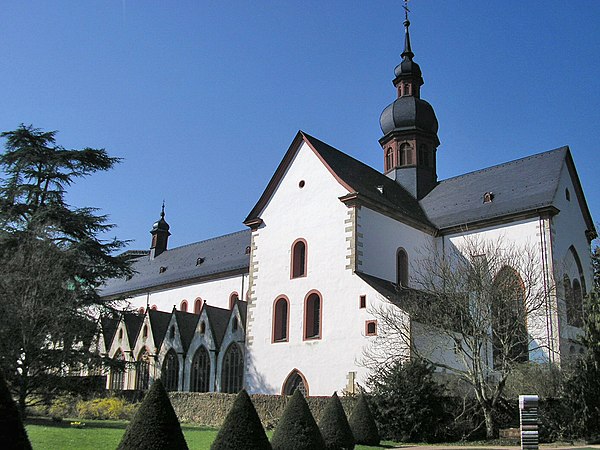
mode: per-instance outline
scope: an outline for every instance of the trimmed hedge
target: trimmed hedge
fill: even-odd
[[[320,430],[326,445],[327,450],[353,450],[355,445],[355,441],[342,405],[335,391],[329,400],[319,423]]]
[[[11,395],[2,372],[0,370],[0,441],[2,448],[6,449],[25,450],[31,450],[32,448],[25,429],[23,425],[19,411]]]
[[[356,444],[373,445],[379,445],[380,441],[380,438],[377,426],[372,415],[365,396],[361,394],[349,420],[350,427],[355,440]]]
[[[273,450],[325,450],[325,443],[319,429],[301,392],[297,389],[288,402],[285,408],[273,435],[271,442]]]
[[[270,450],[271,446],[255,409],[249,396],[245,390],[241,390],[238,394],[235,401],[218,433],[217,437],[211,446],[211,450],[236,450],[240,449],[251,450]]]
[[[179,421],[170,402],[161,380],[156,380],[149,390],[135,416],[128,426],[117,450],[187,450],[188,447],[182,432]]]

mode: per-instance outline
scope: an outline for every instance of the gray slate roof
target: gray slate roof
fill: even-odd
[[[177,310],[172,311],[175,315],[180,335],[183,348],[186,353],[192,340],[194,335],[197,324],[201,316],[198,314],[189,313]]]
[[[101,290],[101,295],[106,297],[124,294],[131,294],[151,288],[181,281],[196,279],[231,271],[240,270],[248,270],[249,264],[249,255],[245,253],[246,247],[250,245],[250,229],[217,237],[165,251],[152,260],[147,256],[143,256],[134,260],[133,267],[135,274],[128,280],[124,278],[108,280]],[[201,264],[197,265],[198,258],[205,258]],[[160,273],[161,266],[167,268],[164,272]]]
[[[119,319],[107,317],[101,317],[101,327],[103,335],[104,343],[107,350],[111,347],[117,329],[119,324]]]
[[[127,312],[123,314],[123,320],[124,320],[127,333],[128,340],[131,348],[135,347],[135,342],[136,340],[144,320],[144,317],[136,312]]]
[[[430,220],[440,229],[485,220],[536,209],[552,205],[558,184],[561,170],[568,151],[566,146],[557,149],[534,155],[441,181],[420,203]],[[494,196],[492,203],[483,203],[483,197],[486,192],[492,192]]]
[[[155,348],[159,349],[166,334],[167,330],[171,317],[171,313],[150,309],[147,312],[152,331],[153,341],[154,339]]]
[[[231,310],[212,306],[205,304],[204,308],[206,312],[215,343],[216,348],[220,349],[222,343],[224,338],[231,313]]]

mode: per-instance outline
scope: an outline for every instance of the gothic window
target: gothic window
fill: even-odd
[[[235,303],[239,298],[239,296],[237,292],[234,292],[230,294],[229,301],[229,309],[233,309],[233,307],[235,304]]]
[[[243,377],[243,362],[242,353],[239,347],[236,343],[232,343],[228,348],[223,358],[222,375],[221,377],[222,381],[221,392],[228,393],[237,393],[242,389]]]
[[[573,318],[572,325],[580,328],[583,324],[583,298],[581,285],[578,279],[574,279],[572,285],[573,307],[572,312],[573,310]]]
[[[110,371],[110,390],[124,390],[125,374],[125,357],[122,351],[118,349],[113,358],[113,366]]]
[[[165,356],[162,368],[162,373],[161,377],[165,388],[168,391],[178,391],[179,365],[178,357],[176,353],[173,349],[170,349]]]
[[[188,302],[185,300],[183,300],[180,305],[180,310],[183,312],[187,312],[188,308]]]
[[[195,301],[194,306],[194,314],[200,314],[201,309],[202,305],[202,301],[201,298],[197,298]]]
[[[135,385],[137,390],[147,390],[149,386],[149,377],[150,355],[147,349],[144,347],[140,352],[137,359],[136,364],[136,380]]]
[[[288,339],[289,306],[289,303],[286,297],[281,297],[275,301],[274,307],[273,318],[273,341],[276,342],[287,341]]]
[[[305,311],[304,316],[305,320],[304,325],[304,339],[317,339],[321,338],[321,299],[318,293],[310,293],[305,300]]]
[[[398,152],[398,158],[399,166],[404,166],[413,164],[412,163],[412,155],[411,157],[412,146],[408,143],[404,143],[400,145]]]
[[[295,369],[288,376],[284,383],[282,391],[283,395],[293,395],[296,390],[300,390],[301,393],[306,397],[308,397],[308,389],[307,384],[303,375],[299,371]]]
[[[396,271],[396,280],[397,284],[404,287],[408,287],[408,256],[406,252],[402,247],[397,250]]]
[[[393,167],[394,166],[393,161],[393,151],[391,147],[386,150],[385,161],[385,169],[387,170],[391,170]]]
[[[575,313],[573,292],[571,282],[569,277],[565,274],[563,278],[564,297],[565,301],[567,322],[568,324],[573,325],[574,323],[576,314]]]
[[[190,391],[197,392],[209,392],[210,372],[210,359],[209,354],[205,347],[201,345],[194,355],[192,362],[191,370]]]
[[[522,280],[518,273],[511,267],[505,266],[497,273],[492,286],[492,338],[494,367],[502,368],[503,364],[519,363],[528,361],[528,337],[526,321],[525,300],[525,292]]]
[[[291,278],[295,278],[302,277],[306,276],[307,264],[306,254],[307,252],[307,244],[303,239],[299,239],[292,244]]]

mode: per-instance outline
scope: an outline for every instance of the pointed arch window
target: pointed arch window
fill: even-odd
[[[227,349],[223,358],[222,375],[221,374],[222,386],[221,391],[225,393],[237,393],[242,389],[243,379],[243,362],[242,353],[239,347],[236,343],[232,343]]]
[[[179,364],[178,357],[176,353],[173,349],[170,349],[165,356],[162,368],[162,373],[161,377],[166,391],[178,391],[179,368]]]
[[[572,320],[572,325],[578,327],[583,327],[583,299],[582,288],[580,283],[578,279],[574,279],[572,286],[573,305]]]
[[[145,346],[139,353],[137,358],[136,365],[136,381],[135,385],[137,390],[147,390],[149,386],[149,378],[150,354]]]
[[[523,282],[519,274],[513,268],[506,266],[501,269],[493,280],[492,311],[492,338],[494,367],[501,368],[505,364],[521,363],[528,361],[528,337],[526,320],[525,291]]]
[[[575,315],[576,317],[575,308],[574,297],[570,277],[566,273],[563,277],[563,281],[564,295],[566,310],[567,324],[573,325],[575,321]]]
[[[273,310],[273,319],[272,342],[284,342],[288,341],[289,315],[289,300],[284,296],[277,298],[274,303]]]
[[[292,245],[292,249],[291,274],[291,278],[297,278],[306,276],[307,270],[307,242],[303,239],[297,239]]]
[[[301,372],[295,369],[288,375],[283,385],[282,392],[283,395],[293,395],[296,390],[300,390],[304,397],[308,397],[308,385],[304,376]]]
[[[322,302],[320,294],[317,292],[312,292],[307,295],[304,304],[305,308],[304,311],[304,339],[321,339],[321,328]]]
[[[406,251],[402,248],[398,248],[397,252],[396,265],[396,280],[397,284],[404,287],[408,287],[408,283],[409,277],[408,256]]]
[[[113,365],[110,372],[110,390],[124,390],[125,374],[125,357],[123,352],[119,348],[115,354],[113,358]]]
[[[209,392],[210,372],[210,358],[208,352],[204,346],[200,346],[194,355],[192,362],[191,371],[190,390],[194,392]]]

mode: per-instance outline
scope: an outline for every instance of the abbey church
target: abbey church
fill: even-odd
[[[163,211],[152,229],[150,250],[128,251],[136,274],[126,279],[109,280],[100,294],[106,299],[126,298],[133,310],[116,319],[103,318],[98,345],[103,356],[126,363],[125,370],[112,369],[107,378],[107,388],[116,390],[145,389],[160,377],[168,390],[234,393],[245,387],[250,393],[289,394],[298,388],[308,395],[329,395],[335,391],[355,392],[369,373],[361,362],[363,351],[381,334],[376,311],[379,306],[392,304],[400,291],[415,288],[412,266],[425,248],[447,249],[471,238],[533,245],[543,274],[546,306],[544,313],[527,319],[526,326],[533,343],[528,350],[527,360],[562,362],[580,350],[575,340],[581,331],[583,297],[593,285],[589,247],[596,233],[569,147],[561,147],[441,181],[437,177],[438,122],[433,107],[421,97],[423,82],[422,70],[414,60],[406,19],[404,52],[393,78],[395,100],[380,114],[382,171],[370,167],[302,130],[296,134],[266,188],[244,221],[245,230],[174,248],[168,248],[170,229]],[[397,305],[397,319],[416,326],[416,319]],[[452,349],[438,348],[442,354]]]

